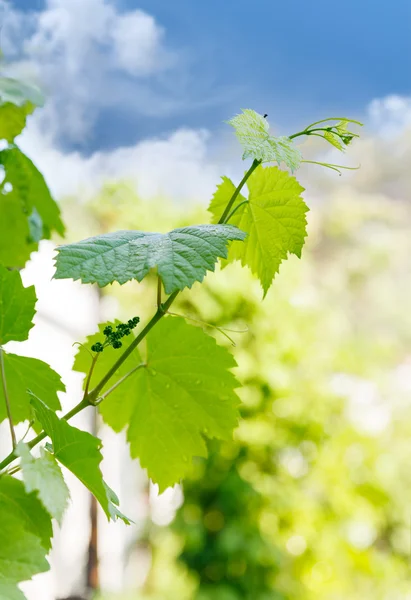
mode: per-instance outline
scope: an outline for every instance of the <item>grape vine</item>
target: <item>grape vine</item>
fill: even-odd
[[[101,476],[102,442],[96,437],[69,424],[69,419],[91,405],[97,408],[105,422],[117,432],[126,429],[131,456],[138,459],[160,491],[180,481],[191,472],[193,457],[207,457],[207,439],[230,440],[238,421],[239,399],[235,391],[240,385],[231,370],[236,366],[232,354],[201,329],[169,311],[178,294],[199,282],[220,262],[223,267],[237,259],[259,278],[265,296],[281,264],[292,253],[300,257],[306,235],[306,206],[301,195],[304,190],[292,174],[305,160],[293,140],[300,136],[319,136],[341,151],[358,135],[349,130],[350,124],[360,124],[349,119],[330,119],[312,124],[301,132],[285,137],[272,137],[267,119],[249,108],[229,121],[243,148],[243,158],[252,162],[238,186],[224,176],[210,203],[211,222],[172,230],[165,234],[142,231],[118,231],[57,247],[54,279],[74,279],[102,287],[114,282],[142,281],[153,269],[158,279],[152,295],[157,299],[157,310],[140,330],[140,316],[130,316],[129,321],[101,324],[99,332],[80,344],[73,369],[84,374],[84,394],[80,402],[64,416],[58,416],[61,406],[57,393],[66,390],[58,374],[44,362],[8,352],[4,346],[8,341],[21,342],[27,339],[35,312],[36,297],[34,287],[24,287],[19,272],[41,240],[65,233],[60,211],[36,165],[18,149],[15,139],[25,127],[26,119],[43,100],[39,91],[13,79],[1,78],[0,83],[0,138],[6,141],[0,155],[3,177],[0,187],[0,422],[8,420],[11,443],[10,452],[0,463],[0,599],[23,600],[18,584],[49,568],[47,559],[52,537],[52,518],[61,523],[70,496],[60,465],[64,465],[92,492],[109,519],[131,522],[120,511],[118,497]],[[27,422],[33,437],[17,439],[15,425]],[[38,454],[31,451],[48,438]],[[139,350],[142,340],[146,341],[144,352]],[[345,168],[324,163],[329,168]],[[23,479],[13,477],[19,471]]]

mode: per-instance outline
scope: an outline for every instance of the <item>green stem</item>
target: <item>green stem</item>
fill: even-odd
[[[310,135],[316,135],[319,137],[324,137],[314,132],[322,131],[332,133],[336,135],[341,138],[347,134],[342,134],[335,130],[335,125],[328,127],[321,127],[310,129],[314,124],[312,124],[305,129],[289,136],[289,139],[294,139],[301,136],[305,135],[309,136]],[[351,132],[348,134],[354,137],[359,137],[359,135]],[[355,123],[361,126],[361,123],[354,121],[349,121]],[[317,123],[321,123],[321,121]]]
[[[68,420],[92,404],[87,398],[83,398],[76,406],[63,416],[63,420]],[[27,444],[30,449],[34,448],[37,444],[44,440],[47,436],[46,432],[43,431]],[[0,464],[0,471],[1,471],[17,458],[18,458],[13,450]]]
[[[345,121],[347,122],[356,124],[363,127],[363,123],[360,122],[352,119],[349,119],[345,117],[331,117],[329,118],[323,119],[313,123],[306,127],[306,130],[309,129],[314,126],[325,122],[336,121]]]
[[[87,397],[81,400],[77,405],[62,417],[65,420],[69,420],[87,407],[92,406],[92,404]],[[37,444],[46,438],[47,434],[44,431],[37,436],[27,444],[30,449],[34,448]],[[0,463],[0,471],[3,467],[3,463]]]
[[[103,400],[110,394],[129,377],[135,372],[140,369],[147,366],[146,363],[142,363],[137,366],[127,373],[115,383],[105,392],[99,397],[99,401]]]
[[[97,361],[99,356],[100,356],[100,353],[98,353],[93,356],[92,362],[87,378],[85,386],[85,389],[83,398],[85,398],[88,394],[92,375]]]
[[[227,222],[227,218],[233,205],[241,190],[250,176],[257,167],[261,164],[261,160],[254,159],[252,164],[237,187],[233,194],[224,211],[218,223],[223,224]]]
[[[245,333],[246,330],[241,331],[224,328],[212,324],[200,319],[186,315],[168,311],[169,315],[178,317],[186,319],[203,324],[218,331],[228,339],[235,348],[236,345],[234,341],[226,332],[229,331],[233,333]]]
[[[160,309],[162,301],[162,284],[160,276],[158,276],[157,289],[157,308]]]
[[[339,169],[350,170],[357,170],[361,167],[350,167],[342,165],[338,165],[330,163],[326,163],[317,161],[307,160],[303,160],[300,162],[305,163],[313,164],[317,165],[332,169],[340,173]]]
[[[313,133],[320,130],[322,131],[326,131],[326,129],[324,128],[318,128],[311,130],[307,129],[301,131],[296,133],[289,136],[289,139],[294,139],[301,136],[306,135],[316,135]]]
[[[342,136],[338,131],[334,131],[331,127],[329,128],[323,128],[307,129],[305,130],[289,136],[289,139],[293,139],[300,136],[304,135],[311,136],[311,135],[320,137],[324,140],[324,136],[317,133],[315,132],[322,131],[332,133],[337,136],[341,138]],[[355,134],[349,134],[355,137],[359,137]]]
[[[228,216],[225,221],[227,223],[232,217],[235,213],[242,205],[247,204],[250,202],[247,200],[243,200],[245,201],[240,202],[231,212]]]
[[[2,348],[0,348],[0,359],[1,375],[3,391],[10,430],[12,442],[13,452],[17,445],[17,442],[12,416],[10,403],[8,393],[7,387],[5,370],[4,361],[4,352]]]
[[[90,392],[71,410],[67,414],[62,417],[67,421],[89,406],[94,406],[101,391],[106,384],[112,377],[118,369],[154,326],[166,313],[168,309],[174,301],[180,291],[176,291],[168,297],[165,303],[161,305],[159,309],[146,326],[119,358],[113,366],[106,374],[95,388]],[[17,458],[13,450],[0,464],[0,472]],[[28,443],[30,450],[47,437],[46,433],[42,432]]]
[[[164,315],[177,296],[180,291],[176,291],[169,296],[165,303],[161,304],[159,308],[155,314],[145,327],[124,352],[109,370],[99,383],[88,395],[88,399],[92,404],[96,401],[102,390],[118,369],[146,336],[149,332]]]
[[[11,475],[15,474],[21,470],[21,466],[20,465],[16,465],[16,466],[11,468],[10,471],[7,472],[7,474],[11,476]]]

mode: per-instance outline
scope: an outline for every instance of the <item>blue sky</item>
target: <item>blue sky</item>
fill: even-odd
[[[144,84],[127,75],[112,79],[111,86],[121,91],[118,102],[102,103],[93,115],[93,126],[82,140],[66,140],[64,144],[87,152],[132,144],[147,137],[166,133],[183,126],[215,130],[221,128],[221,122],[243,107],[250,107],[269,114],[270,122],[284,134],[308,121],[335,113],[361,117],[372,99],[392,94],[407,95],[411,93],[410,63],[411,59],[411,4],[409,0],[395,0],[390,3],[368,0],[345,0],[344,4],[324,0],[288,0],[284,2],[256,0],[252,3],[211,0],[200,2],[193,0],[118,0],[109,3],[122,15],[139,8],[153,16],[158,26],[163,29],[163,43],[168,51],[175,54],[176,66],[151,78],[149,94]],[[153,92],[159,98],[172,97],[171,107],[144,114],[133,106],[133,94],[138,104],[147,94],[147,105]],[[45,2],[38,0],[15,0],[11,6],[22,11],[40,11],[46,8]],[[130,99],[122,104],[121,99],[126,94]]]
[[[151,11],[165,26],[173,43],[185,45],[193,51],[198,60],[198,77],[214,78],[219,85],[238,89],[228,106],[231,112],[244,104],[276,115],[285,114],[287,119],[299,120],[302,112],[309,114],[347,110],[359,112],[374,98],[392,93],[407,94],[411,91],[410,63],[411,59],[411,3],[407,0],[395,0],[389,3],[378,0],[346,0],[342,3],[325,0],[289,0],[281,2],[263,0],[227,2],[212,0],[201,2],[182,0],[171,2],[146,0],[138,3],[140,7]],[[137,6],[136,2],[124,2],[124,6]]]

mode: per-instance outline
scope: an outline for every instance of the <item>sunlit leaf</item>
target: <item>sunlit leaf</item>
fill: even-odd
[[[112,490],[104,482],[100,468],[100,464],[103,458],[101,451],[102,444],[101,440],[84,431],[78,429],[72,426],[65,420],[60,418],[37,397],[31,394],[31,402],[39,421],[52,441],[53,454],[57,460],[71,471],[90,491],[97,499],[109,519],[121,518],[127,525],[131,522],[121,513],[114,504],[118,504],[118,499]]]
[[[218,257],[227,257],[227,244],[232,240],[243,240],[246,234],[232,225],[203,225],[176,229],[166,234],[152,233],[140,231],[120,231],[89,238],[81,242],[57,247],[55,279],[71,278],[75,280],[80,279],[84,283],[96,283],[101,287],[116,281],[122,284],[133,279],[141,281],[155,266],[162,280],[167,294],[190,287],[197,281],[202,281],[208,270],[213,272]]]

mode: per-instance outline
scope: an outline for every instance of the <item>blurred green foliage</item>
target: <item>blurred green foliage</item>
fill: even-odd
[[[182,294],[175,311],[226,329],[246,332],[229,334],[236,342],[233,352],[238,363],[237,374],[244,386],[239,392],[243,402],[242,419],[232,444],[211,444],[211,457],[194,465],[192,478],[183,484],[185,500],[170,528],[152,527],[150,536],[155,558],[143,598],[214,600],[409,600],[411,596],[410,542],[411,488],[411,345],[410,209],[408,205],[389,203],[379,197],[351,201],[348,192],[328,204],[314,206],[309,216],[309,240],[302,259],[288,259],[263,303],[260,285],[249,273],[232,264],[221,273],[208,275],[205,284]],[[204,219],[204,214],[179,207],[172,211],[161,201],[150,204],[139,201],[126,186],[107,186],[97,200],[90,203],[89,221],[81,220],[89,235],[118,228],[135,228],[162,231]],[[151,313],[155,304],[154,289],[146,282],[122,288],[114,285],[111,292],[120,302],[125,315]],[[206,328],[222,345],[231,343],[216,329]],[[75,205],[67,205],[68,216],[78,224]]]

